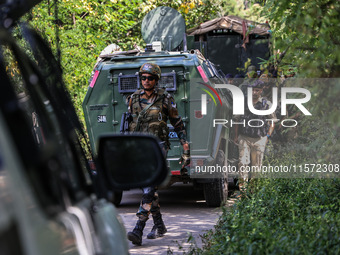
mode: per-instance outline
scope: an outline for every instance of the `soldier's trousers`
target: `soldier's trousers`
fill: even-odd
[[[147,221],[149,217],[150,213],[154,216],[160,213],[159,196],[158,198],[157,188],[155,187],[146,187],[148,188],[143,188],[143,193],[141,202],[137,214],[136,214],[138,218],[142,221]]]
[[[146,187],[148,188],[143,188],[143,193],[141,201],[140,206],[136,215],[141,221],[147,221],[149,217],[150,213],[154,216],[161,213],[160,212],[159,197],[157,191],[157,187]],[[163,155],[166,157],[168,149],[167,148],[164,142],[161,142],[160,145],[163,152]]]
[[[239,139],[239,165],[240,181],[247,182],[251,175],[255,175],[257,170],[259,170],[262,165],[267,138],[266,136],[258,138],[254,138],[245,136],[240,134]],[[251,168],[248,167],[251,162]]]

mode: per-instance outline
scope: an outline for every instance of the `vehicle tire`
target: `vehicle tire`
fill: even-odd
[[[228,182],[227,173],[223,173],[221,178],[216,178],[211,181],[213,182],[208,183],[204,183],[203,189],[206,202],[208,206],[215,207],[221,206],[221,205],[226,203],[227,202],[228,194]],[[223,166],[224,164],[225,159],[225,155],[223,151],[219,150],[217,157],[217,164]]]
[[[112,192],[112,194],[109,199],[109,201],[115,205],[117,208],[120,204],[122,199],[123,191],[114,191],[116,192]]]

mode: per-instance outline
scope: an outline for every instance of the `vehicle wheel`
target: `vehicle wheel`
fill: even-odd
[[[213,181],[209,183],[205,183],[203,187],[205,199],[208,206],[215,207],[221,206],[221,205],[226,203],[227,202],[228,194],[228,182],[227,173],[223,173],[221,177],[213,179]],[[224,165],[225,155],[223,151],[219,150],[217,158],[217,164],[221,165],[222,166]]]
[[[228,186],[227,182],[225,178],[221,178],[219,179],[215,179],[213,182],[204,184],[204,194],[207,205],[213,207],[217,207],[222,205],[226,203],[227,202],[228,192]]]
[[[109,201],[114,204],[114,205],[118,207],[120,205],[122,198],[123,191],[114,191],[116,192],[112,192],[112,194],[110,196]]]

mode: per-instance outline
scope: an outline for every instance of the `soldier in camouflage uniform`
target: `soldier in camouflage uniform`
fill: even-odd
[[[274,130],[276,120],[277,121],[275,113],[268,115],[258,115],[251,113],[246,104],[245,109],[245,113],[241,117],[237,118],[237,122],[245,124],[235,124],[235,135],[234,142],[239,144],[239,171],[240,175],[239,184],[240,190],[244,189],[244,184],[249,180],[249,172],[244,171],[249,164],[253,167],[258,169],[262,166],[262,162],[266,145]],[[253,88],[252,95],[247,95],[252,97],[253,107],[258,110],[268,110],[271,106],[271,102],[261,96],[263,92],[263,87],[264,83],[260,80],[256,80],[247,86]],[[247,124],[250,119],[251,121],[251,126]]]
[[[167,124],[167,120],[169,120],[178,136],[183,147],[184,152],[180,161],[183,165],[182,167],[186,166],[190,161],[189,146],[186,140],[186,132],[182,121],[173,98],[165,89],[157,88],[158,81],[161,77],[161,71],[158,65],[151,63],[144,63],[140,69],[139,74],[143,89],[135,91],[128,99],[128,107],[129,111],[132,115],[133,119],[129,126],[129,132],[140,132],[153,134],[160,139],[165,155],[170,147],[168,136],[169,132]],[[160,212],[159,199],[157,192],[157,187],[149,187],[143,189],[143,193],[141,203],[137,213],[138,221],[133,231],[127,233],[128,238],[134,245],[142,245],[142,240],[143,230],[151,212],[154,224],[151,232],[147,236],[148,240],[163,236],[167,231]]]

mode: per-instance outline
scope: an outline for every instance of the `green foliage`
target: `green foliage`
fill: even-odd
[[[235,202],[233,208],[223,207],[223,214],[214,229],[204,234],[202,238],[204,245],[202,249],[192,245],[187,254],[340,254],[340,179],[316,179],[292,178],[290,179],[252,179],[247,189],[245,196]],[[303,126],[298,131],[298,136],[284,144],[274,143],[274,147],[266,155],[264,164],[274,166],[287,166],[291,164],[298,165],[308,163],[331,163],[339,164],[339,157],[340,147],[338,141],[339,135],[329,123],[321,122],[314,116],[309,118],[299,119],[299,125]]]
[[[55,30],[58,25],[61,54],[61,62],[64,73],[64,79],[72,97],[79,114],[82,118],[81,104],[86,93],[89,79],[94,65],[98,56],[103,49],[110,44],[115,43],[119,45],[122,49],[132,49],[134,43],[140,44],[140,13],[137,7],[143,2],[139,1],[94,1],[78,0],[72,1],[65,0],[59,1],[58,10],[58,19],[55,25],[55,8],[49,2],[45,1],[33,9],[28,17],[30,24],[42,34],[56,52],[56,45]]]
[[[249,197],[239,200],[230,211],[224,208],[223,214],[214,230],[208,232],[203,236],[204,249],[200,250],[196,249],[194,254],[339,254],[340,250],[340,199],[339,195],[340,185],[340,179],[256,179],[253,184],[258,190]]]
[[[205,0],[198,0],[187,1],[153,0],[149,1],[137,0],[130,1],[124,0],[97,1],[83,0],[58,0],[58,18],[56,22],[54,1],[47,1],[45,0],[34,8],[25,18],[46,40],[51,46],[57,56],[56,28],[58,28],[59,39],[61,54],[61,63],[64,75],[64,80],[73,99],[80,118],[83,119],[83,115],[81,105],[86,93],[89,79],[94,65],[101,51],[110,44],[117,44],[123,50],[127,50],[134,49],[134,44],[144,48],[145,44],[142,38],[140,29],[143,18],[149,11],[159,6],[168,6],[178,10],[185,18],[187,27],[192,27],[220,15],[224,11],[222,7],[229,9],[223,1],[219,1],[213,2]]]
[[[336,0],[315,0],[311,1],[289,0],[278,1],[274,0],[262,1],[263,7],[258,9],[260,17],[265,17],[269,22],[272,28],[274,44],[274,64],[283,71],[287,71],[288,67],[284,67],[288,65],[296,66],[300,75],[306,77],[340,77],[340,25],[338,16],[340,9],[340,2]],[[275,54],[281,55],[286,51],[287,52],[282,60]]]

